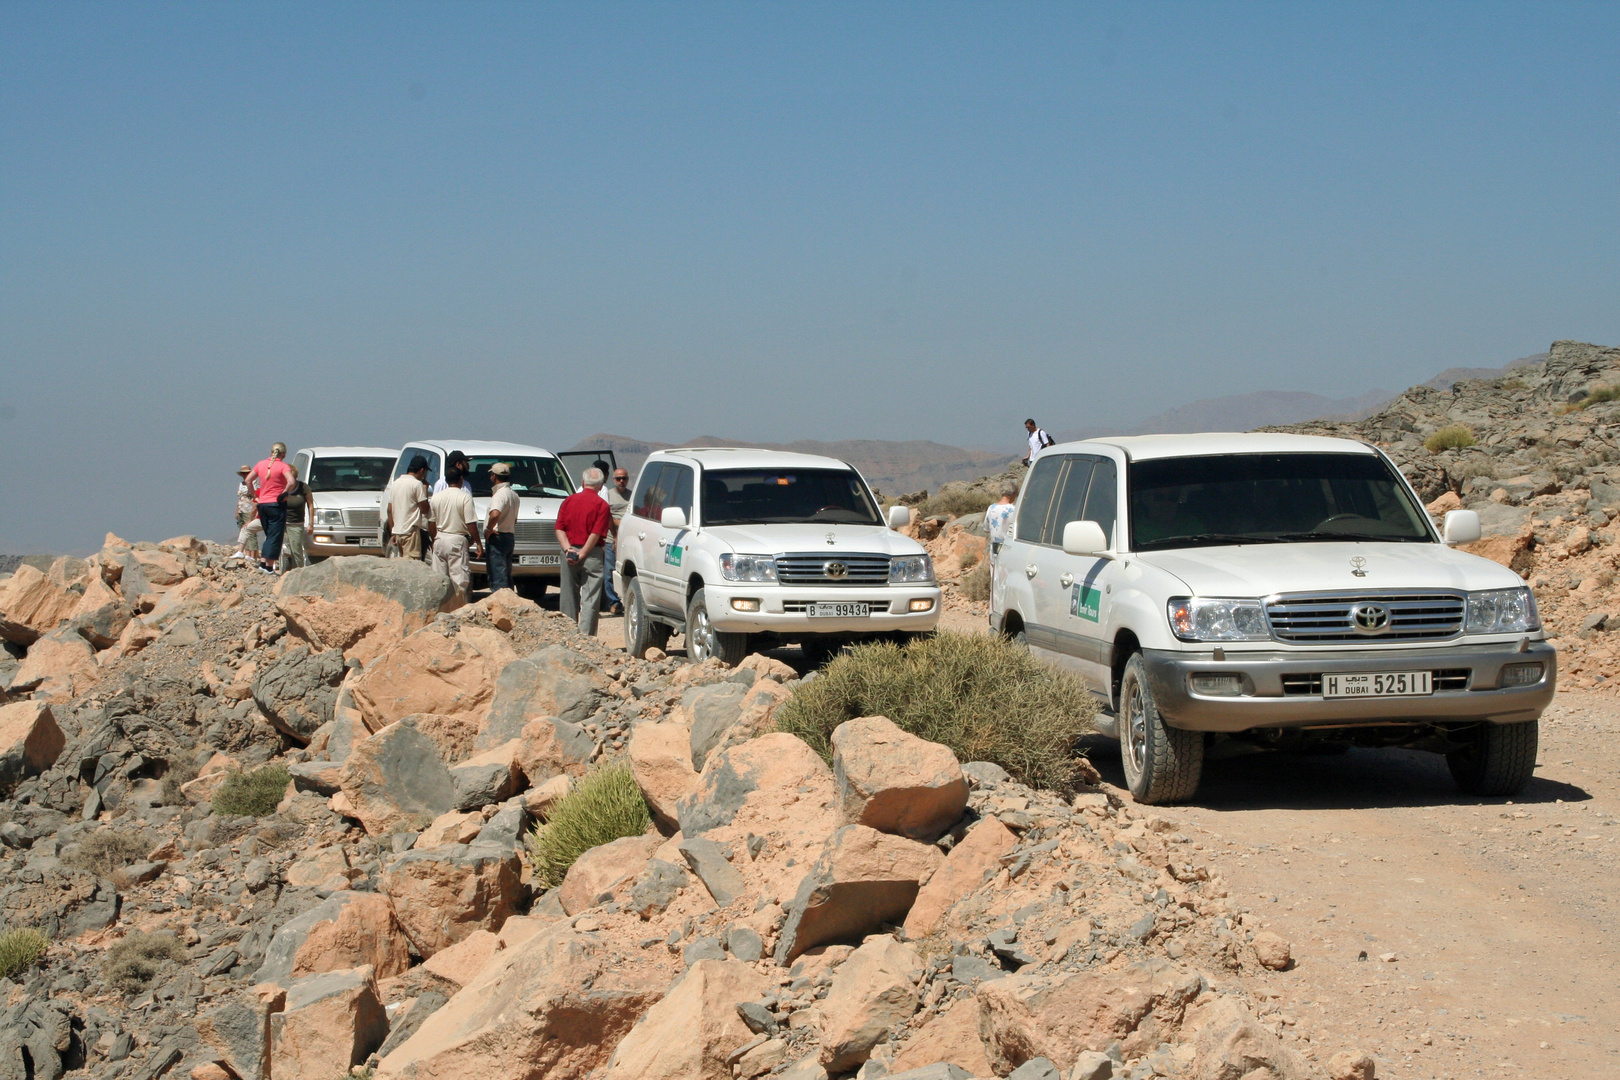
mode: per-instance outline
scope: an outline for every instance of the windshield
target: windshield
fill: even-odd
[[[877,525],[882,522],[860,476],[852,470],[820,469],[788,470],[705,470],[702,485],[702,521],[707,526],[753,524],[827,523]]]
[[[319,457],[314,460],[307,482],[312,492],[377,492],[388,485],[395,458],[391,457]]]
[[[514,491],[521,497],[567,498],[574,490],[560,462],[552,457],[541,458],[518,456],[469,456],[469,471],[467,477],[471,484],[473,494],[478,497],[489,497],[493,492],[488,470],[496,462],[506,462],[510,467],[510,483]]]
[[[1413,502],[1399,478],[1381,457],[1369,454],[1325,453],[1293,453],[1173,458],[1134,462],[1129,465],[1129,497],[1132,550],[1143,551],[1227,544],[1360,540],[1387,542],[1430,542],[1432,537],[1425,512]]]

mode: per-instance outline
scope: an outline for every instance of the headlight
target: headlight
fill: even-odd
[[[1533,594],[1528,587],[1513,588],[1470,593],[1467,602],[1466,632],[1472,634],[1513,633],[1539,630],[1541,625]]]
[[[342,511],[334,509],[318,509],[315,513],[315,521],[317,525],[324,525],[329,526],[343,524]]]
[[[912,555],[892,558],[889,576],[889,584],[933,584],[935,579],[931,558],[927,555]]]
[[[722,575],[726,580],[749,582],[777,582],[777,575],[774,556],[760,555],[742,555],[726,553],[720,556],[719,561]]]
[[[1271,635],[1262,604],[1256,600],[1187,598],[1172,598],[1168,604],[1169,621],[1175,636],[1184,641],[1236,641],[1269,639]]]

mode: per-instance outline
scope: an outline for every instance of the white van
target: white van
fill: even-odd
[[[511,467],[511,486],[520,499],[519,517],[514,527],[514,578],[535,578],[541,585],[560,576],[560,550],[555,533],[555,523],[561,501],[577,490],[560,456],[540,447],[502,442],[432,439],[412,441],[399,450],[394,460],[390,480],[406,472],[412,459],[421,454],[428,462],[427,485],[430,491],[443,473],[445,461],[451,451],[460,450],[469,460],[467,478],[472,488],[479,527],[482,536],[492,489],[488,471],[491,465],[502,461]],[[482,560],[472,561],[472,573],[483,576],[488,569]]]
[[[292,459],[300,478],[309,485],[314,509],[314,528],[305,531],[305,553],[313,559],[342,555],[381,555],[379,492],[386,484],[397,453],[391,448],[339,446],[299,449]]]
[[[1546,641],[1533,595],[1513,570],[1449,546],[1479,539],[1480,521],[1472,511],[1451,511],[1438,532],[1412,488],[1388,458],[1372,445],[1348,440],[1264,433],[1120,437],[1051,446],[1036,458],[1022,487],[1012,538],[1002,545],[992,572],[991,626],[1084,678],[1110,711],[1101,725],[1120,740],[1125,777],[1135,798],[1151,804],[1188,798],[1196,791],[1207,745],[1226,739],[1262,748],[1298,746],[1398,746],[1444,753],[1458,787],[1474,795],[1513,795],[1530,780],[1536,757],[1539,716],[1554,697],[1557,653]]]

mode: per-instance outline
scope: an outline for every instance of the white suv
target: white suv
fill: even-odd
[[[616,543],[616,583],[626,606],[626,647],[638,657],[679,630],[687,634],[689,656],[698,661],[711,656],[733,665],[762,643],[798,642],[812,659],[821,660],[848,640],[932,632],[939,620],[941,595],[930,558],[919,543],[892,530],[910,521],[906,507],[892,508],[887,524],[866,482],[850,464],[832,458],[749,449],[705,448],[654,452],[642,468]]]
[[[1134,797],[1149,804],[1184,799],[1196,790],[1206,746],[1214,740],[1240,740],[1260,746],[1402,746],[1443,752],[1459,788],[1475,794],[1512,795],[1528,782],[1535,764],[1539,717],[1554,695],[1557,653],[1546,642],[1531,592],[1511,569],[1447,546],[1479,539],[1479,520],[1472,511],[1451,511],[1439,534],[1410,486],[1380,450],[1361,442],[1284,434],[1214,434],[1116,438],[1050,446],[1033,462],[1019,498],[1013,535],[993,561],[991,626],[1082,676],[1112,712],[1101,721],[1120,740],[1125,775]]]
[[[314,528],[305,532],[305,550],[311,558],[360,554],[381,555],[379,500],[381,489],[386,485],[397,452],[387,447],[311,447],[299,450],[293,457],[300,478],[310,486],[314,508]]]

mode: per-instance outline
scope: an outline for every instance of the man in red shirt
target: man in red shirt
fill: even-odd
[[[611,514],[608,502],[600,495],[606,477],[600,469],[593,467],[585,470],[582,479],[583,489],[562,502],[556,522],[556,533],[563,556],[560,579],[561,611],[577,622],[584,633],[595,636],[604,580],[603,540],[611,530]]]

